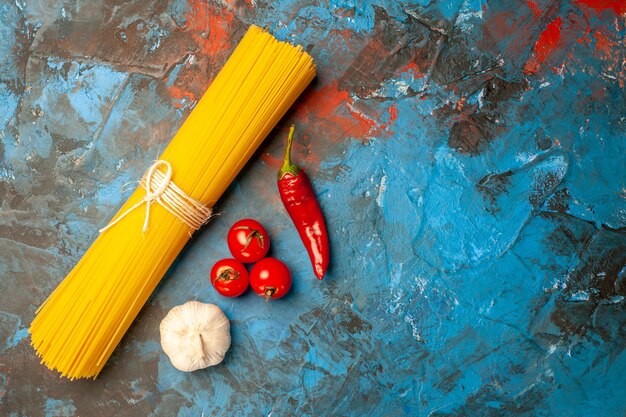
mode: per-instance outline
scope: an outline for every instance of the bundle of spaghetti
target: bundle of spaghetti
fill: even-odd
[[[144,176],[143,186],[138,187],[115,216],[113,221],[98,237],[77,264],[40,307],[29,329],[32,344],[43,364],[71,379],[96,377],[166,271],[191,236],[189,225],[160,204],[143,204],[150,189]],[[273,36],[257,26],[251,26],[230,57],[160,157],[171,166],[171,181],[199,206],[212,207],[247,162],[256,149],[314,77],[316,72],[312,58],[298,46],[276,40]],[[159,165],[156,177],[164,177],[163,167]],[[147,231],[141,230],[145,222],[148,227]]]

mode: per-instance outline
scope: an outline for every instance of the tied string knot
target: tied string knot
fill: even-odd
[[[211,209],[189,196],[176,185],[172,180],[172,168],[170,162],[163,160],[157,160],[152,165],[145,173],[140,184],[145,189],[146,193],[142,199],[128,209],[118,217],[103,228],[98,231],[102,233],[112,227],[133,211],[145,204],[146,210],[142,231],[147,232],[149,228],[149,222],[151,205],[156,202],[192,229],[197,230],[208,221],[212,213]],[[165,167],[165,172],[158,168]]]

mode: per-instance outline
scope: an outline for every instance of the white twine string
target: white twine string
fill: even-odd
[[[140,184],[146,191],[144,198],[131,207],[118,217],[103,228],[98,231],[102,233],[112,227],[134,210],[145,204],[146,210],[142,231],[147,233],[149,224],[150,210],[151,205],[156,202],[192,229],[197,230],[208,221],[212,214],[212,210],[189,196],[171,181],[172,175],[172,168],[169,162],[162,160],[156,160],[147,171]],[[159,169],[162,166],[166,167],[165,173]]]

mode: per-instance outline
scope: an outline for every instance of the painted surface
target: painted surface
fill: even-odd
[[[478,0],[352,1],[250,0],[200,1],[15,1],[0,2],[0,416],[623,416],[626,411],[626,297],[625,70],[625,4],[622,0],[526,1],[491,2]],[[135,180],[166,145],[251,22],[267,27],[280,38],[302,44],[316,58],[318,79],[219,203],[220,215],[181,254],[97,381],[67,382],[38,364],[25,331],[36,309],[77,260],[128,195],[122,185]],[[248,215],[264,222],[273,239],[273,253],[293,268],[294,291],[282,301],[265,303],[251,292],[236,301],[219,298],[207,279],[213,261],[228,255],[224,234],[233,222]],[[175,370],[159,347],[158,325],[168,309],[192,298],[220,305],[232,321],[233,345],[223,365],[188,375]],[[300,134],[293,155],[308,169],[330,226],[333,254],[331,273],[323,283],[315,280],[304,248],[283,210],[274,184],[288,125],[296,121]]]

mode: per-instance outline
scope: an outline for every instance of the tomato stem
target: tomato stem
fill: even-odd
[[[261,248],[264,248],[264,237],[262,233],[257,230],[247,226],[240,226],[235,228],[235,230],[248,230],[252,232],[246,237],[246,241],[245,245],[243,249],[247,249],[253,238],[257,239]]]
[[[279,181],[285,174],[289,173],[295,176],[300,172],[300,168],[296,165],[291,162],[291,153],[293,138],[295,131],[295,125],[291,125],[286,145],[284,157],[283,164],[278,174]]]
[[[240,275],[236,270],[229,268],[221,272],[217,278],[217,280],[222,281],[230,281],[239,279]]]
[[[273,296],[276,293],[277,289],[273,287],[266,287],[264,291],[265,299],[266,302],[270,300]]]

